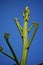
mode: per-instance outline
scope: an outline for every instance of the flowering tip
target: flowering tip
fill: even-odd
[[[30,11],[27,5],[25,9],[28,14],[30,14]]]
[[[2,46],[0,46],[0,51],[3,50]]]
[[[14,21],[18,21],[18,18],[14,18]]]
[[[32,24],[37,26],[38,28],[39,24],[40,23],[35,23],[33,22]]]
[[[5,33],[4,36],[4,38],[8,39],[10,35],[9,33]]]

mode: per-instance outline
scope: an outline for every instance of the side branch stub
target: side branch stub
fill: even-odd
[[[15,18],[14,20],[16,24],[21,36],[22,36],[23,29],[21,25],[19,24],[18,19],[19,18]]]

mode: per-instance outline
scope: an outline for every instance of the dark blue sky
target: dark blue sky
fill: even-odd
[[[18,30],[13,20],[14,20],[15,16],[16,17],[19,19],[19,23],[23,26],[23,21],[22,10],[25,9],[26,6],[28,6],[31,12],[30,14],[30,18],[28,26],[30,25],[30,27],[33,21],[36,22],[38,22],[40,25],[38,30],[35,36],[33,41],[29,50],[28,56],[27,65],[36,65],[38,63],[43,62],[43,0],[0,0],[0,46],[2,46],[5,52],[10,53],[8,54],[12,55],[8,47],[4,38],[4,33],[7,32],[5,33],[10,33],[11,35],[9,39],[10,42],[19,60],[21,59],[22,47],[22,40]],[[12,60],[5,56],[0,52],[0,65],[13,65],[14,63]],[[31,36],[30,34],[29,36]]]

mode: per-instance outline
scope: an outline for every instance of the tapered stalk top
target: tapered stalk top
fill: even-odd
[[[26,6],[25,11],[22,12],[24,19],[24,21],[28,21],[30,17],[29,14],[30,14],[30,10],[29,10],[28,6]]]
[[[28,26],[28,22],[30,15],[29,17],[30,12],[29,7],[28,9],[28,5],[25,10],[25,11],[22,12],[24,18],[24,22],[23,31],[23,50],[22,54],[21,65],[26,65],[27,57],[28,51],[27,47],[28,49],[28,30],[27,32]]]

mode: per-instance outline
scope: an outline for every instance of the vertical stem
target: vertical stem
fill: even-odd
[[[23,32],[23,50],[22,54],[21,65],[26,65],[27,58],[28,50],[26,47],[27,47],[28,43],[28,37],[27,26],[28,22],[26,21],[24,21],[24,25]]]

